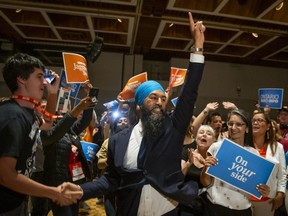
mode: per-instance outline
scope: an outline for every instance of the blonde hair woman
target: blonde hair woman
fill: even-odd
[[[198,183],[199,191],[199,197],[195,199],[195,201],[188,206],[186,205],[180,205],[179,210],[179,215],[182,216],[192,215],[195,216],[200,216],[204,214],[204,204],[202,199],[203,193],[206,190],[203,190],[203,186],[200,181],[201,173],[205,163],[205,159],[207,155],[207,151],[212,143],[216,141],[216,132],[211,126],[207,125],[202,125],[198,130],[195,138],[196,144],[196,149],[191,148],[185,149],[182,153],[182,159],[181,161],[182,171],[185,176],[185,181],[195,181]]]

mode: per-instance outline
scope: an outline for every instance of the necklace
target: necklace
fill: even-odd
[[[54,115],[46,111],[45,109],[41,108],[41,103],[38,101],[32,98],[20,95],[12,95],[11,98],[14,99],[18,99],[28,101],[34,104],[33,109],[38,111],[42,113],[44,115],[52,119],[55,119],[59,117],[56,115]]]

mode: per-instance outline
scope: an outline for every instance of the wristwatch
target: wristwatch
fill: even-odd
[[[205,50],[202,48],[197,48],[192,46],[190,49],[190,52],[194,53],[195,52],[202,52]]]

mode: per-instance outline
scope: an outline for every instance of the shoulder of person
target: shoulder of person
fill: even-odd
[[[219,141],[212,143],[208,150],[208,151],[211,155],[215,155],[216,151],[219,149],[222,144],[222,141]]]
[[[250,146],[244,146],[245,149],[257,155],[259,155],[259,154],[258,150]]]

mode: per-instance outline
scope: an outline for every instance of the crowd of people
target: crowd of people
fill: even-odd
[[[8,59],[3,69],[3,77],[12,94],[11,98],[0,103],[0,165],[0,216],[22,215],[47,215],[50,210],[57,216],[78,215],[80,206],[88,199],[97,197],[104,200],[106,215],[111,216],[117,215],[130,216],[171,215],[192,216],[250,216],[287,215],[288,201],[285,197],[288,188],[287,183],[286,162],[288,146],[288,107],[283,107],[279,112],[276,121],[269,117],[270,108],[266,106],[262,111],[258,106],[251,115],[230,102],[222,102],[223,107],[227,110],[227,117],[217,112],[219,102],[211,102],[195,117],[194,109],[204,68],[204,57],[203,53],[205,27],[202,22],[194,22],[192,14],[188,12],[190,29],[195,49],[190,55],[189,63],[185,80],[173,111],[168,113],[167,106],[171,92],[169,88],[165,90],[159,83],[153,80],[146,81],[136,88],[133,102],[127,102],[117,95],[118,103],[116,109],[108,108],[99,121],[95,112],[96,101],[88,94],[93,86],[88,81],[82,86],[86,95],[77,105],[66,113],[61,113],[56,110],[57,92],[60,80],[59,76],[54,72],[55,82],[49,83],[45,80],[43,74],[45,67],[40,60],[27,54],[19,53]],[[275,165],[268,182],[257,182],[257,190],[261,196],[260,199],[205,172],[210,168],[220,163],[216,155],[224,139],[235,143],[250,152],[273,162]],[[98,144],[99,149],[93,162],[86,159],[80,140]],[[47,89],[45,104],[42,104],[45,89]],[[33,207],[27,207],[30,201]]]

